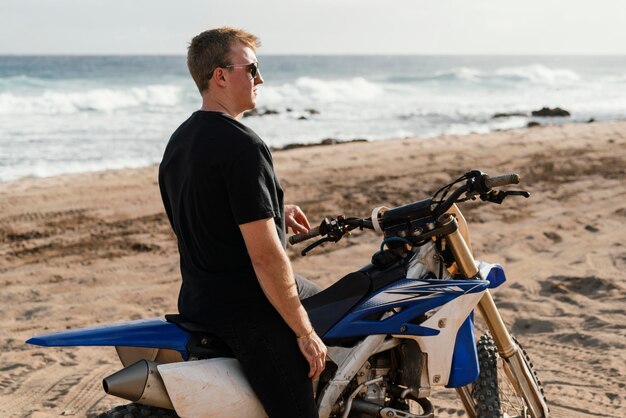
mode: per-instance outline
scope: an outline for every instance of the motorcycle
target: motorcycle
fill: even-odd
[[[430,398],[434,390],[446,387],[455,389],[469,418],[515,417],[546,418],[549,413],[541,384],[527,354],[507,329],[489,291],[507,281],[502,266],[475,261],[455,218],[455,203],[478,199],[500,205],[509,196],[530,197],[526,191],[500,190],[502,186],[520,183],[516,174],[493,177],[474,169],[438,190],[433,197],[394,208],[376,207],[369,218],[338,217],[324,220],[308,233],[289,237],[292,245],[311,239],[318,239],[302,251],[302,256],[324,243],[338,241],[355,230],[371,229],[384,236],[381,246],[366,266],[344,277],[325,290],[303,301],[313,326],[328,347],[326,369],[313,384],[320,418],[377,417],[434,418],[434,407]],[[267,416],[228,347],[201,327],[178,315],[162,317],[40,335],[29,339],[26,343],[44,346],[114,346],[124,368],[103,380],[104,392],[134,402],[103,413],[98,417],[236,417],[261,418]],[[474,310],[479,313],[488,331],[476,339]]]

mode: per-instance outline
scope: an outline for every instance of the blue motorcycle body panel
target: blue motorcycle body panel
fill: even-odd
[[[495,288],[503,284],[506,280],[505,272],[502,266],[498,264],[480,263],[478,267],[482,277],[483,277],[490,282],[489,288]]]
[[[504,270],[500,265],[481,263],[479,269],[484,280],[460,280],[414,279],[402,278],[369,297],[354,308],[324,335],[325,339],[341,338],[381,334],[399,334],[421,336],[435,336],[439,334],[438,330],[417,325],[412,320],[446,303],[463,294],[481,292],[488,288],[496,288],[506,281]],[[449,380],[446,387],[455,388],[464,386],[475,381],[479,374],[479,366],[474,336],[473,312],[459,328],[456,338]],[[382,321],[378,319],[382,314],[394,307],[401,307],[402,311]]]
[[[478,378],[479,372],[479,365],[476,346],[474,339],[474,331],[473,312],[467,318],[458,331],[455,345],[449,379],[446,387],[451,388],[456,388],[464,386],[473,382]]]
[[[449,380],[446,387],[451,388],[458,388],[474,382],[478,378],[479,372],[479,365],[476,347],[474,337],[474,328],[473,313],[471,313],[460,328],[457,334]],[[480,274],[490,283],[488,288],[495,288],[503,284],[506,280],[504,269],[499,264],[493,264],[481,263],[479,266]]]
[[[346,315],[325,334],[323,338],[332,339],[338,339],[371,335],[376,334],[399,334],[421,336],[434,336],[439,334],[439,330],[421,326],[415,323],[415,319],[425,314],[431,310],[445,304],[458,297],[465,294],[482,292],[489,287],[490,282],[485,280],[451,280],[403,278],[380,290],[361,302]],[[380,320],[381,315],[395,308],[403,309],[386,319]]]
[[[26,343],[43,346],[123,346],[170,349],[181,353],[187,359],[187,351],[186,346],[191,335],[177,326],[160,318],[151,318],[101,326],[77,329],[40,335],[29,339]]]

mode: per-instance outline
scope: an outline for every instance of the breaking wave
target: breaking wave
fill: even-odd
[[[83,91],[44,90],[40,92],[0,92],[0,115],[41,114],[49,115],[62,114],[70,114],[82,112],[112,112],[117,110],[141,107],[172,107],[178,105],[181,101],[181,87],[170,85],[150,85],[142,87],[116,88],[89,88]]]

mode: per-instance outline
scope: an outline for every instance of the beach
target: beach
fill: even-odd
[[[274,164],[289,203],[299,203],[313,225],[325,217],[340,215],[368,217],[375,206],[395,206],[423,199],[472,168],[494,175],[515,171],[523,179],[518,188],[531,192],[531,198],[509,197],[502,205],[468,202],[460,206],[468,221],[476,259],[503,264],[509,281],[493,293],[505,322],[527,350],[542,380],[553,417],[622,417],[626,391],[626,284],[623,277],[626,261],[626,120],[505,130],[483,134],[447,135],[426,139],[402,139],[307,147],[274,152]],[[112,347],[43,348],[23,343],[36,334],[175,313],[180,279],[176,243],[161,203],[157,181],[157,166],[14,180],[0,185],[0,417],[94,416],[126,401],[103,394],[100,379],[122,368]],[[325,287],[367,263],[382,239],[373,233],[357,231],[337,244],[326,244],[305,257],[298,255],[303,246],[287,249],[296,271]],[[451,390],[435,394],[436,417],[463,417],[462,407]]]

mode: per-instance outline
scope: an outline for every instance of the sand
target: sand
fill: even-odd
[[[333,215],[368,216],[373,207],[398,205],[425,198],[442,185],[475,167],[493,175],[514,170],[521,175],[524,188],[532,193],[531,199],[511,198],[502,205],[470,203],[461,206],[468,220],[477,258],[503,264],[510,278],[506,286],[497,290],[494,297],[507,324],[526,347],[543,382],[554,417],[623,417],[626,377],[626,285],[623,277],[626,261],[626,121],[532,128],[476,135],[344,144],[275,152],[275,164],[289,202],[299,203],[313,224]],[[162,208],[157,186],[157,167],[21,180],[0,185],[0,417],[93,416],[125,401],[103,394],[100,379],[120,368],[113,347],[45,348],[23,344],[32,335],[97,324],[153,317],[175,312],[179,278],[176,244]],[[328,244],[303,258],[296,249],[288,250],[296,270],[325,287],[366,263],[381,240],[371,232],[357,232],[336,245]],[[437,417],[462,416],[461,406],[450,392],[437,393]]]

